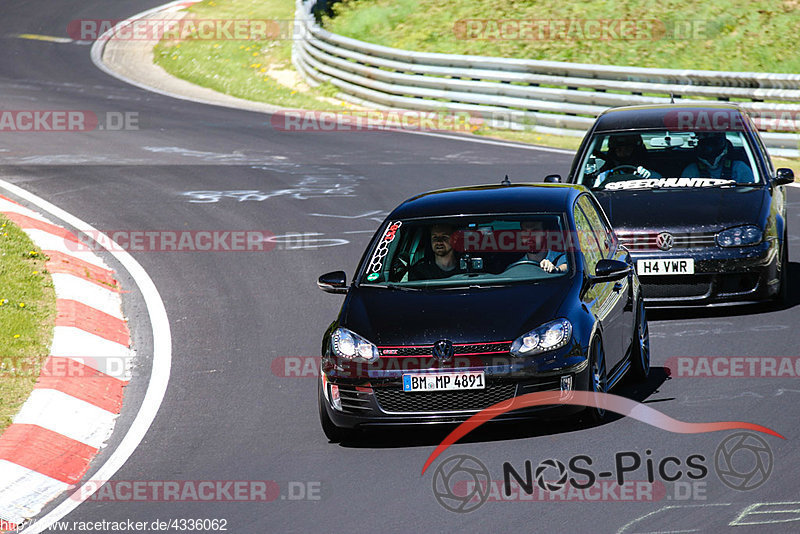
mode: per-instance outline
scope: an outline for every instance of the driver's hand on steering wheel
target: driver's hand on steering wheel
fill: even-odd
[[[642,166],[638,166],[636,169],[635,173],[636,175],[646,179],[651,177],[652,173],[647,169]]]
[[[540,263],[540,267],[545,271],[549,273],[557,271],[555,266],[551,261],[547,259],[543,259]]]

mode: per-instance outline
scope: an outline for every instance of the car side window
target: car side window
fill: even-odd
[[[584,213],[576,202],[574,209],[574,215],[577,233],[577,237],[586,266],[587,274],[594,275],[596,271],[596,265],[603,256],[600,247],[596,238],[596,231],[595,231]]]
[[[746,115],[749,124],[752,129],[759,149],[764,156],[770,177],[775,176],[775,169],[772,162],[768,152],[764,144],[752,119],[751,115]]]
[[[598,211],[597,208],[587,195],[582,195],[576,203],[588,220],[596,236],[600,249],[601,256],[604,258],[610,257],[612,249],[613,237],[611,230],[605,223],[602,216]]]

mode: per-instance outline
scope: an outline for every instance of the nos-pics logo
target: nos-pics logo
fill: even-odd
[[[774,459],[773,453],[767,442],[759,436],[750,432],[738,432],[725,438],[717,447],[714,456],[714,469],[720,481],[727,486],[738,491],[748,491],[758,488],[767,481],[773,469]],[[439,504],[447,510],[458,513],[472,512],[482,506],[488,499],[492,482],[490,473],[486,465],[476,458],[468,455],[454,455],[441,462],[435,470],[432,483],[434,496]],[[568,470],[563,463],[555,459],[546,459],[541,462],[535,471],[536,484],[543,490],[553,492],[562,490],[568,482]]]

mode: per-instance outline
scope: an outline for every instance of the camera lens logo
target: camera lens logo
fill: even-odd
[[[567,482],[568,474],[566,467],[562,462],[554,459],[548,459],[541,462],[537,467],[535,474],[536,481],[540,488],[547,491],[557,491],[563,488]],[[545,479],[545,472],[549,469],[555,469],[558,471],[558,475],[554,482]]]
[[[715,470],[720,480],[730,488],[740,491],[752,490],[764,484],[769,477],[773,467],[773,454],[767,442],[757,435],[749,432],[739,432],[728,437],[720,443],[715,453]]]
[[[489,495],[490,473],[484,464],[476,458],[466,455],[456,455],[444,460],[435,470],[433,480],[433,492],[438,503],[447,510],[459,513],[467,513],[475,510],[485,503]]]

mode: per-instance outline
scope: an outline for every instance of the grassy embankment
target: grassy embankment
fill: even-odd
[[[55,317],[55,295],[51,278],[44,268],[46,259],[25,233],[0,214],[0,433],[10,424],[13,417],[31,393],[42,364],[48,355]]]
[[[800,33],[799,1],[789,0],[780,3],[754,0],[745,11],[733,0],[702,4],[681,0],[670,0],[657,4],[647,0],[595,0],[569,4],[540,1],[520,2],[509,0],[465,0],[443,3],[439,0],[346,0],[334,5],[335,16],[324,20],[325,27],[336,33],[379,44],[413,50],[650,67],[687,68],[744,71],[800,72],[800,44],[784,36]],[[275,104],[286,108],[331,109],[336,88],[328,84],[311,90],[299,78],[291,66],[291,39],[244,42],[189,39],[181,41],[163,40],[156,48],[156,62],[172,74],[194,83],[243,98]],[[495,38],[501,36],[492,25],[466,27],[462,21],[469,19],[574,20],[623,19],[639,21],[638,39],[587,39],[582,26],[575,26],[564,38],[540,39]],[[190,17],[211,18],[289,20],[294,17],[294,3],[290,0],[206,0],[189,8]],[[473,133],[506,139],[575,149],[580,141],[576,138],[548,135],[530,131],[514,132],[481,127]],[[284,35],[291,33],[286,23]]]

